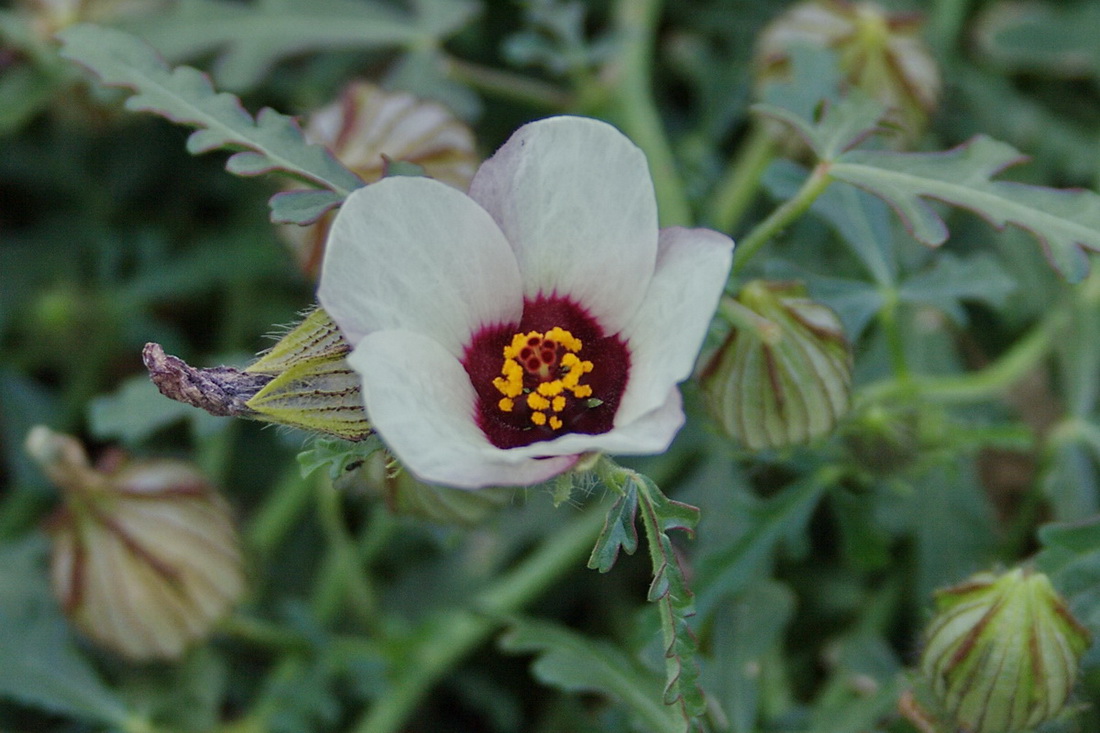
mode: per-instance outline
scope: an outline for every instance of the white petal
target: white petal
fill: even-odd
[[[659,406],[671,386],[687,378],[690,374],[726,282],[731,264],[733,243],[728,237],[710,230],[673,227],[661,231],[656,270],[643,304],[623,332],[631,354],[631,369],[627,386],[615,418],[616,425],[628,423]]]
[[[595,435],[568,433],[559,438],[507,450],[509,454],[528,456],[553,456],[595,452],[603,452],[622,455],[643,455],[664,453],[686,419],[682,409],[682,399],[678,388],[672,387],[654,409],[629,423],[618,425],[609,432]]]
[[[415,476],[428,483],[471,489],[492,486],[528,485],[544,481],[571,468],[577,461],[577,455],[561,455],[545,459],[498,448],[489,443],[475,421],[475,393],[465,370],[457,359],[442,346],[426,336],[408,331],[379,331],[368,335],[348,357],[349,364],[362,376],[366,407],[369,417],[390,449]]]
[[[470,195],[490,212],[515,250],[523,276],[525,297],[532,298],[540,294],[570,296],[600,322],[609,335],[619,332],[640,304],[653,272],[657,246],[657,209],[645,155],[621,133],[606,123],[579,117],[556,117],[528,124],[518,129],[501,149],[481,166],[470,187]]]
[[[483,325],[518,322],[522,311],[521,283],[515,257],[493,219],[471,199],[447,185],[425,178],[393,177],[354,191],[342,205],[329,234],[318,295],[320,302],[353,345],[373,330],[406,329],[430,336],[459,357],[471,333]]]

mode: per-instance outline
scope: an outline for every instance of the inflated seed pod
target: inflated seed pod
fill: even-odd
[[[766,27],[759,37],[754,60],[758,87],[784,78],[788,70],[793,49],[802,46],[831,49],[837,53],[840,69],[849,83],[881,102],[893,113],[894,120],[905,133],[898,142],[905,143],[917,137],[924,129],[939,100],[942,84],[937,64],[921,37],[923,20],[917,13],[889,14],[874,2],[847,2],[843,0],[814,0],[795,4]]]
[[[179,658],[188,646],[206,637],[220,618],[227,614],[245,592],[243,561],[229,506],[193,466],[174,460],[126,461],[101,469],[93,468],[78,440],[38,426],[28,434],[27,450],[61,489],[65,503],[47,526],[52,539],[50,570],[53,588],[66,615],[83,632],[102,645],[134,660]]]
[[[754,281],[747,284],[736,300],[726,299],[719,308],[736,324],[723,344],[703,371],[702,384],[708,408],[729,435],[754,451],[804,443],[830,432],[848,408],[851,382],[851,355],[838,318],[830,309],[807,298],[801,284]]]
[[[961,584],[936,593],[936,614],[927,630],[919,668],[935,699],[941,719],[967,733],[1011,733],[1030,729],[1061,714],[1074,686],[1080,660],[1090,642],[1090,633],[1073,618],[1045,574],[1027,569],[1015,569],[1002,574],[980,573]]]

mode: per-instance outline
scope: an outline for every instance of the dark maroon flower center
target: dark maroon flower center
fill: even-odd
[[[478,425],[492,444],[505,450],[555,438],[567,433],[598,434],[610,431],[629,375],[630,355],[627,346],[618,336],[606,336],[598,323],[585,310],[566,298],[541,296],[525,302],[520,323],[486,327],[474,334],[464,353],[463,363],[477,394],[476,408]]]

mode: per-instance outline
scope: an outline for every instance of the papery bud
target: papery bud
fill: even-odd
[[[135,660],[178,658],[189,644],[204,638],[245,592],[242,555],[228,505],[194,468],[183,462],[167,460],[125,462],[100,469],[92,467],[79,441],[38,426],[27,435],[26,450],[63,491],[64,504],[48,527],[52,539],[51,582],[64,612],[84,633],[101,644]]]
[[[1071,615],[1045,574],[1025,569],[1016,569],[1003,574],[979,573],[960,585],[936,592],[936,615],[928,628],[920,668],[943,718],[955,728],[972,733],[1008,733],[1030,729],[1060,714],[1073,688],[1081,656],[1089,646],[1090,634]]]
[[[407,92],[389,92],[366,82],[359,81],[348,85],[338,100],[314,112],[309,118],[304,130],[307,141],[326,146],[341,163],[355,172],[369,185],[384,176],[389,161],[401,161],[419,165],[428,176],[465,191],[475,173],[479,160],[474,136],[470,128],[440,103],[422,100]],[[316,273],[322,258],[324,243],[334,214],[330,213],[310,226],[285,225],[279,230],[291,246],[303,270],[312,275]]]
[[[737,324],[703,372],[702,383],[708,406],[726,432],[752,450],[777,448],[806,442],[829,432],[848,408],[851,382],[851,355],[838,318],[830,309],[806,298],[804,288],[800,284],[754,281],[747,284],[736,301],[726,300],[720,308]]]
[[[815,0],[794,5],[765,28],[760,36],[755,56],[758,86],[786,76],[794,47],[803,46],[831,49],[837,53],[840,70],[848,82],[885,105],[910,141],[926,128],[929,116],[936,109],[942,86],[938,68],[930,52],[919,36],[924,21],[916,14],[891,15],[873,2],[852,3],[842,0]]]
[[[475,491],[425,484],[400,467],[386,451],[377,451],[362,466],[342,476],[337,483],[337,488],[348,491],[360,486],[381,497],[392,513],[415,517],[439,524],[470,527],[479,524],[512,501],[517,491],[513,488],[485,488]]]

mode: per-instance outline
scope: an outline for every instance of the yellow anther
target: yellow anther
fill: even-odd
[[[553,381],[543,382],[539,384],[537,390],[539,394],[547,397],[551,397],[560,394],[564,391],[565,387],[561,380],[551,380]]]
[[[540,426],[545,425],[547,421],[547,417],[544,413],[540,412],[532,412],[530,416],[531,421],[536,425]]]
[[[567,401],[565,396],[559,395],[554,397],[551,403],[551,406],[554,412],[560,412],[564,410]]]
[[[550,400],[536,392],[532,392],[527,395],[527,404],[530,409],[535,410],[543,410],[548,409],[551,405]]]
[[[579,357],[572,353],[568,353],[562,356],[561,363],[562,367],[570,369],[581,363]]]
[[[498,403],[498,407],[501,411],[506,412],[511,412],[514,407],[514,401],[507,397],[501,399]]]
[[[563,424],[562,420],[556,416],[551,416],[549,419],[549,423],[552,429],[557,430],[561,428]]]
[[[586,398],[592,396],[593,393],[591,385],[580,385],[571,390],[575,398]]]
[[[576,338],[568,331],[559,327],[555,327],[546,333],[545,339],[559,344],[569,351],[574,352],[579,351],[582,347],[582,342]]]

